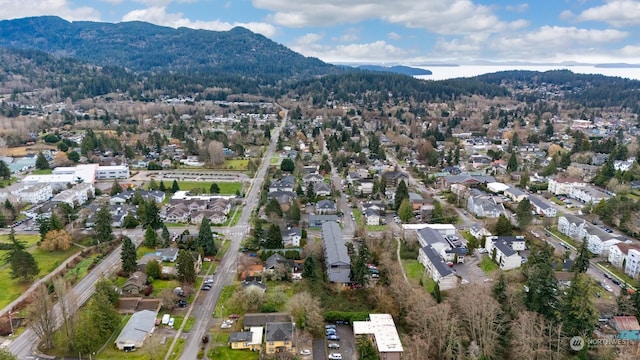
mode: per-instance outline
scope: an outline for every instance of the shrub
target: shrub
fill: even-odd
[[[153,285],[150,285],[145,288],[144,293],[145,296],[149,296],[153,291]]]

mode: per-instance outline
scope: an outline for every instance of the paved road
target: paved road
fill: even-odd
[[[342,221],[343,226],[342,231],[343,239],[352,240],[355,232],[355,223],[351,217],[352,212],[351,211],[350,204],[343,190],[342,180],[336,169],[332,159],[331,154],[326,146],[326,141],[324,141],[324,133],[320,132],[324,146],[323,153],[327,155],[332,165],[331,176],[331,181],[334,188],[340,191],[341,194],[336,203],[338,211],[341,211],[344,215]]]
[[[95,290],[95,284],[103,275],[110,274],[116,271],[120,265],[120,256],[121,245],[109,255],[81,280],[74,287],[70,296],[76,296],[79,307],[86,302],[93,294]],[[11,352],[20,360],[28,359],[32,358],[32,350],[35,350],[35,346],[38,342],[38,338],[31,328],[27,328],[25,331],[9,344],[8,349]],[[57,304],[53,308],[59,326],[61,322],[60,310]],[[143,238],[126,233],[137,244],[141,243]]]
[[[227,251],[224,255],[216,272],[211,290],[206,293],[203,303],[196,308],[192,303],[192,311],[196,321],[187,338],[186,344],[180,359],[185,360],[191,360],[196,359],[202,336],[207,333],[212,321],[212,315],[219,296],[224,286],[232,283],[237,270],[238,254],[241,242],[250,232],[250,218],[253,211],[257,206],[259,202],[261,189],[269,166],[270,160],[275,151],[278,138],[282,129],[286,123],[288,114],[285,110],[284,117],[279,127],[277,127],[272,135],[270,145],[264,156],[260,167],[245,198],[245,206],[236,226],[227,230],[231,242]],[[179,331],[171,346],[172,349],[180,333]],[[165,358],[169,358],[170,350]]]

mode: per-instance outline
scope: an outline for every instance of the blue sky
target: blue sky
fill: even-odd
[[[300,53],[334,63],[374,63],[431,64],[441,62],[464,63],[483,60],[496,62],[519,61],[553,63],[572,61],[591,63],[614,62],[640,63],[640,0],[539,0],[526,2],[499,0],[326,0],[121,0],[0,0],[0,20],[42,15],[57,15],[70,21],[83,20],[114,22],[138,20],[171,27],[186,27],[222,31],[238,26],[244,26]]]

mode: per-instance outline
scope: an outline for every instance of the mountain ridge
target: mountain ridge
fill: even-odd
[[[135,72],[147,72],[171,70],[181,70],[244,75],[254,77],[269,77],[294,78],[340,72],[340,68],[323,62],[317,58],[305,57],[261,35],[240,27],[225,31],[198,30],[182,27],[176,29],[139,21],[114,23],[83,21],[70,22],[56,16],[42,16],[0,21],[0,46],[23,49],[37,49],[60,57],[71,57],[103,66],[115,65],[124,67]]]

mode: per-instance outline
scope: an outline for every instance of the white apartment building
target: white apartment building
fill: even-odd
[[[34,185],[27,188],[18,193],[18,197],[19,201],[24,202],[35,204],[41,203],[46,201],[50,199],[53,195],[53,188],[50,184],[46,183],[40,183],[35,185]]]
[[[633,278],[637,278],[640,272],[640,251],[635,249],[631,249],[628,251],[625,268],[624,270],[626,274]]]
[[[127,179],[130,177],[130,173],[128,165],[120,165],[116,166],[99,166],[96,170],[96,177],[98,180],[109,179]]]

